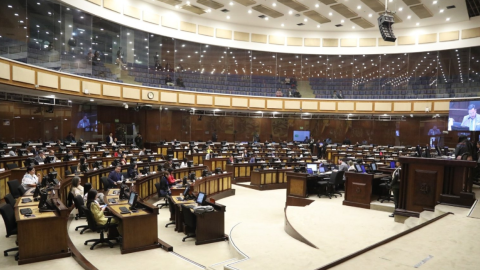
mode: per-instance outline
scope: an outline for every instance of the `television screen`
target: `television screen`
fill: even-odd
[[[316,172],[317,170],[317,164],[307,164],[307,170],[310,169],[311,169],[312,172]]]
[[[450,101],[449,117],[448,124],[448,131],[480,131],[480,115],[477,114],[478,110],[480,107],[480,100],[457,100],[453,101]]]
[[[390,168],[395,168],[396,162],[395,161],[391,161],[390,164]]]
[[[293,140],[296,141],[304,141],[306,137],[310,138],[310,131],[299,130],[295,130],[293,134]]]
[[[372,163],[371,165],[371,169],[374,171],[378,170],[377,169],[376,163]]]
[[[355,168],[356,172],[363,172],[360,164],[355,164]]]
[[[323,166],[319,168],[320,173],[325,173],[325,168]]]

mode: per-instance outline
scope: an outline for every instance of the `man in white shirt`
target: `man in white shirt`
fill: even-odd
[[[43,151],[41,150],[37,153],[39,154],[35,157],[35,161],[39,163],[43,163],[45,159],[45,155]]]
[[[41,176],[39,172],[36,176],[35,173],[35,168],[31,166],[30,165],[27,169],[26,173],[23,178],[22,180],[22,184],[25,189],[28,189],[32,187],[37,187],[35,186],[39,183],[39,179]]]
[[[12,147],[8,154],[8,155],[12,157],[13,156],[17,156],[16,152],[16,148]]]
[[[139,154],[139,156],[146,155],[146,148],[144,148],[139,152],[138,156]]]

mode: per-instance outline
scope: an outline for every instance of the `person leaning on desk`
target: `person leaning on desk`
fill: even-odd
[[[174,169],[170,168],[165,172],[164,171],[164,176],[165,176],[168,182],[169,186],[175,185],[177,182],[181,182],[183,180],[179,179],[175,179],[172,173]]]
[[[108,179],[111,185],[112,186],[117,185],[117,182],[121,182],[122,180],[121,166],[119,165],[117,165],[113,171],[108,175]]]
[[[31,166],[28,166],[26,170],[26,172],[23,178],[22,179],[22,184],[25,189],[32,188],[30,187],[35,187],[42,181],[38,179],[41,179],[41,174],[39,173],[38,172],[36,176],[35,173],[35,168]]]

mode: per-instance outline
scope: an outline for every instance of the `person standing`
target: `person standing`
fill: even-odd
[[[134,140],[137,147],[141,149],[143,148],[143,139],[141,133],[137,133],[137,135]]]
[[[109,145],[113,144],[114,141],[113,134],[111,131],[107,137],[106,136],[106,141],[107,145]]]
[[[394,209],[397,209],[398,205],[399,193],[400,175],[401,169],[401,164],[398,160],[396,163],[396,168],[394,172],[392,174],[392,180],[390,184],[390,187],[393,193],[394,201]],[[394,217],[394,213],[388,216],[390,217]]]
[[[314,138],[310,137],[309,145],[310,151],[310,155],[313,156],[314,152],[315,145],[315,141]]]

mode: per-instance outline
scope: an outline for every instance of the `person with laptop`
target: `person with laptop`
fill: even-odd
[[[31,166],[28,166],[25,174],[23,178],[22,179],[22,184],[25,189],[31,188],[32,187],[36,187],[42,181],[38,179],[41,179],[41,174],[39,173],[38,172],[35,176],[35,168]]]
[[[401,165],[400,161],[397,161],[396,164],[396,168],[394,172],[392,174],[392,180],[390,184],[392,192],[393,192],[394,204],[394,209],[397,209],[398,206],[399,190],[400,179]],[[394,217],[394,213],[388,216],[390,217]]]

